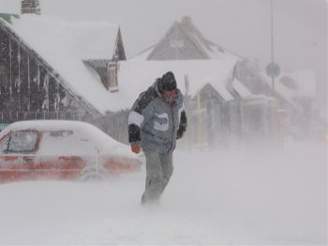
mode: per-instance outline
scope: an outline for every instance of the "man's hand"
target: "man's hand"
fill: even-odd
[[[181,139],[183,137],[184,131],[183,129],[179,128],[177,132],[176,140],[177,139]]]
[[[180,139],[183,137],[185,130],[186,132],[187,126],[187,117],[185,112],[184,109],[181,113],[180,122],[176,137],[176,139]]]
[[[183,137],[185,130],[186,132],[186,127],[184,125],[180,125],[178,129],[176,139],[180,139]]]
[[[138,144],[131,144],[131,151],[137,154],[140,153],[141,149],[140,145]]]

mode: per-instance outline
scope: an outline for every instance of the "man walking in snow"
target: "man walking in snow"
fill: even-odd
[[[183,106],[183,97],[177,85],[173,72],[167,72],[162,77],[157,79],[154,84],[145,91],[141,93],[130,111],[128,121],[129,140],[133,153],[139,153],[143,149],[146,159],[146,178],[145,189],[141,200],[142,204],[150,203],[158,200],[168,183],[173,171],[172,154],[176,146],[176,139],[182,138],[187,126],[187,118]]]

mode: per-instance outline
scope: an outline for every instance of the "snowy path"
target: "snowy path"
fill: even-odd
[[[161,244],[165,245],[182,244],[194,245],[225,244],[235,245],[256,243],[261,244],[307,244],[324,243],[326,216],[327,169],[325,148],[311,145],[289,146],[286,150],[274,154],[263,151],[255,155],[245,151],[228,152],[210,151],[177,152],[175,156],[175,172],[159,206],[146,208],[140,206],[139,201],[144,185],[144,172],[117,178],[109,181],[92,183],[43,181],[7,184],[0,186],[0,245],[108,245],[117,244],[130,245]]]

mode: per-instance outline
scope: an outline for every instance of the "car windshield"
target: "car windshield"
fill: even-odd
[[[22,152],[26,153],[27,152],[31,152],[35,151],[38,139],[38,132],[34,130],[25,130],[23,131],[16,131],[11,133],[9,141],[8,152],[13,152],[18,153]]]

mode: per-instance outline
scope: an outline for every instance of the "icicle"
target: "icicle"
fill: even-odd
[[[19,93],[21,92],[21,80],[19,76],[15,81],[15,84],[16,92]]]
[[[28,95],[27,110],[30,111],[31,105],[30,106],[31,102],[31,88],[30,73],[30,58],[28,54],[27,57],[27,68],[28,72],[27,70],[28,82]]]
[[[55,95],[54,104],[55,111],[59,111],[60,110],[60,106],[59,108],[60,104],[59,105],[60,101],[60,97],[59,90],[59,85],[56,81],[55,83],[55,89],[56,87],[55,91]]]
[[[12,95],[12,48],[11,39],[9,39],[9,81],[10,85],[9,88],[10,98]]]
[[[44,79],[43,88],[44,89],[46,93],[44,101],[45,105],[45,109],[49,110],[50,106],[49,108],[49,76],[50,75],[46,74]]]
[[[39,90],[40,88],[40,75],[41,77],[40,69],[40,65],[41,64],[37,63],[37,86]]]
[[[21,77],[21,53],[20,46],[18,46],[17,60],[18,62],[18,77],[15,81],[15,87],[17,91],[17,93],[20,93]]]

